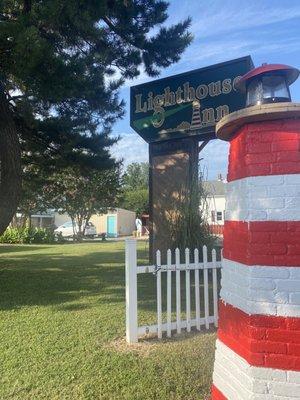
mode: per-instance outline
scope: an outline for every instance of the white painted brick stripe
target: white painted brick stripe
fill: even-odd
[[[220,295],[222,300],[243,311],[248,314],[257,314],[290,317],[300,317],[300,268],[296,267],[278,266],[274,267],[268,266],[249,266],[227,259],[223,259],[223,263]]]
[[[296,221],[300,220],[300,174],[288,174],[286,175],[276,175],[249,177],[229,182],[226,186],[226,206],[225,219],[232,221]]]
[[[248,364],[247,362],[219,340],[216,341],[216,351],[213,378],[213,383],[223,394],[228,400],[287,400],[300,399],[300,372],[289,371],[260,367],[254,367]]]

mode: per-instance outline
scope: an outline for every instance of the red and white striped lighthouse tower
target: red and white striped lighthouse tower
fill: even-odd
[[[223,257],[219,326],[213,377],[212,400],[289,400],[300,399],[300,104],[290,103],[289,92],[286,98],[281,82],[289,84],[298,77],[298,70],[284,65],[269,65],[250,71],[240,83],[248,88],[247,99],[248,107],[224,117],[217,126],[217,137],[230,141],[230,147]]]

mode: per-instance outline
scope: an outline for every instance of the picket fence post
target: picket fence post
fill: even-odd
[[[126,341],[131,344],[138,342],[138,329],[137,306],[137,247],[136,240],[130,238],[125,240],[125,272],[126,294]]]
[[[161,252],[157,249],[156,256],[156,263],[153,265],[141,266],[137,267],[137,241],[131,238],[125,240],[125,269],[126,299],[126,341],[130,344],[137,343],[139,336],[150,334],[157,334],[158,339],[162,338],[165,331],[167,337],[172,337],[172,331],[176,329],[179,335],[184,328],[189,333],[194,326],[197,330],[202,329],[203,324],[207,330],[213,322],[216,328],[218,325],[218,275],[217,271],[221,266],[222,260],[217,262],[215,249],[212,250],[211,257],[211,261],[208,261],[207,246],[202,247],[203,262],[199,262],[199,249],[194,249],[194,262],[190,264],[190,249],[185,249],[183,256],[185,256],[182,264],[179,249],[175,249],[175,264],[172,264],[172,254],[171,250],[167,250],[167,264],[161,265]],[[137,279],[137,274],[145,274],[143,273],[156,275],[156,307],[157,319],[156,324],[148,325],[138,326]],[[185,288],[184,292],[185,308],[183,315],[181,315],[182,308],[181,279],[181,273],[184,280],[183,285]],[[174,303],[176,303],[176,320],[172,321],[172,304],[172,296],[175,296]],[[193,292],[195,299],[195,304],[193,304],[193,310],[191,310],[191,296]],[[202,279],[202,271],[203,273],[203,288],[200,284],[200,275]],[[211,291],[213,301],[211,307],[209,303]],[[192,279],[195,284],[195,290],[192,289]],[[162,300],[166,298],[166,307]],[[209,275],[209,270],[212,271],[212,276]],[[167,278],[162,280],[162,274]],[[193,312],[193,319],[190,313]],[[213,315],[209,314],[213,311]]]

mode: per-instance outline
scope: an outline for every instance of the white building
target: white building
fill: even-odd
[[[132,235],[135,230],[135,220],[136,216],[135,212],[119,208],[109,210],[107,213],[101,214],[95,214],[91,216],[90,221],[95,225],[98,236],[105,233],[108,237],[112,237],[127,236]],[[54,222],[55,226],[59,226],[71,220],[67,214],[61,214],[55,213]]]
[[[136,229],[135,224],[136,214],[135,212],[120,208],[118,208],[109,211],[105,214],[101,214],[93,215],[90,220],[95,226],[97,231],[97,234],[106,233],[107,237],[111,237],[128,236],[132,235]]]
[[[225,196],[226,182],[220,178],[219,180],[205,181],[203,182],[203,186],[207,196],[206,201],[206,208],[205,213],[207,221],[210,227],[211,233],[222,236],[223,232],[225,213]]]
[[[136,229],[135,225],[136,213],[131,211],[119,208],[109,210],[107,213],[101,214],[95,214],[91,216],[90,221],[95,225],[98,236],[105,233],[108,237],[131,236]],[[60,214],[49,209],[48,212],[31,215],[31,223],[32,227],[47,228],[56,228],[72,220],[68,214]],[[17,212],[16,217],[20,219],[21,215]]]

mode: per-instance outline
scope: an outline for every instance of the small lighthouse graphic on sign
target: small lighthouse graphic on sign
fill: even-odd
[[[192,116],[191,125],[190,129],[193,130],[201,128],[201,124],[200,107],[200,103],[198,100],[196,100],[192,102],[193,107],[193,111]]]

